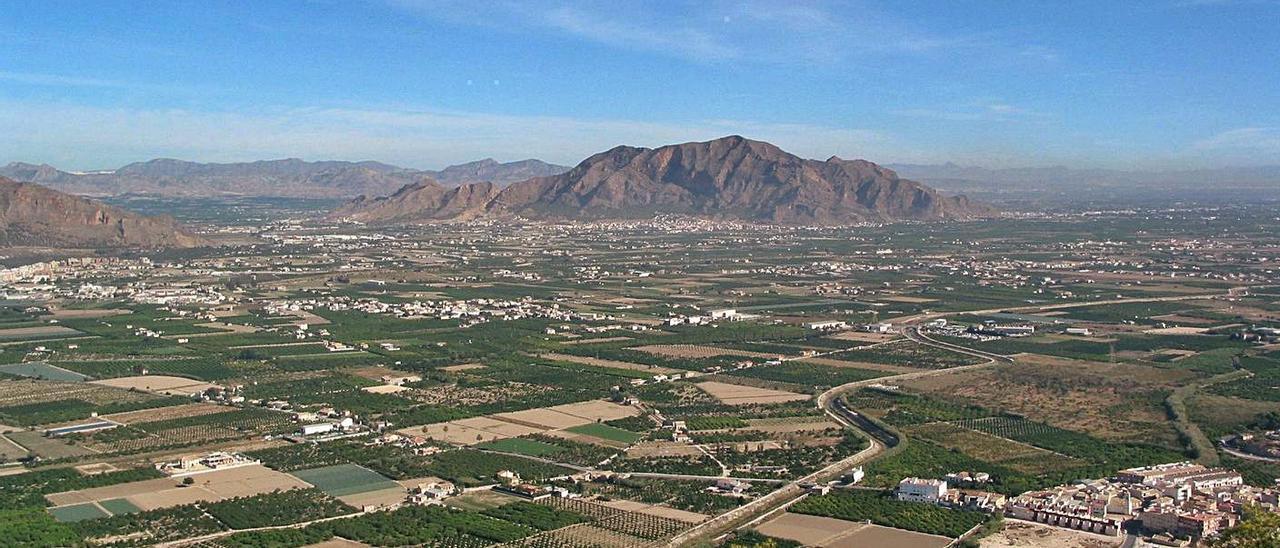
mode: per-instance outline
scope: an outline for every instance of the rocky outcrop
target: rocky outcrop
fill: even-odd
[[[81,248],[118,247],[191,247],[207,244],[204,240],[186,231],[171,218],[144,216],[88,199],[56,191],[31,183],[20,183],[0,176],[0,244],[14,246],[72,247]]]

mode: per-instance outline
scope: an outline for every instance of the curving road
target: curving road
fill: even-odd
[[[806,483],[822,483],[836,478],[853,467],[867,463],[880,456],[889,447],[897,443],[896,439],[884,439],[884,431],[873,432],[863,426],[866,422],[857,413],[844,405],[839,396],[849,391],[873,384],[905,380],[991,367],[995,364],[994,360],[979,364],[943,369],[925,370],[852,382],[829,389],[818,396],[815,401],[828,417],[839,424],[861,433],[871,443],[868,447],[856,454],[831,464],[818,471],[787,483],[783,486],[740,507],[697,525],[674,538],[667,545],[673,547],[685,545],[700,539],[713,538],[740,525],[754,517],[772,512],[804,494],[804,490],[800,485]]]

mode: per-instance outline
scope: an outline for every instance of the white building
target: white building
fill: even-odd
[[[847,322],[836,320],[826,320],[824,321],[820,321],[808,322],[804,324],[805,328],[816,330],[835,330],[847,328]]]
[[[315,424],[303,425],[300,429],[300,433],[305,436],[328,433],[333,431],[335,426],[333,423],[317,423]]]
[[[936,503],[944,498],[947,493],[947,482],[940,480],[909,477],[901,480],[895,492],[897,499],[901,501]]]
[[[731,320],[736,318],[738,315],[736,309],[714,309],[709,311],[710,317],[713,319],[727,319]]]

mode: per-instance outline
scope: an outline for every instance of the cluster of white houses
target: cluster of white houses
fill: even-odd
[[[1178,539],[1199,539],[1212,537],[1237,523],[1245,507],[1254,506],[1274,512],[1280,510],[1280,489],[1247,487],[1238,472],[1187,462],[1179,462],[1119,471],[1113,478],[1088,481],[1025,493],[1008,501],[1003,511],[1010,517],[1062,527],[1110,535],[1117,534],[1127,522],[1137,525],[1144,533]]]
[[[349,310],[409,319],[416,318],[431,318],[460,321],[464,326],[498,320],[513,320],[527,318],[545,318],[563,321],[571,321],[580,318],[578,314],[568,309],[563,309],[557,304],[544,305],[527,298],[518,300],[498,299],[446,300],[436,301],[416,301],[389,303],[370,298],[353,299],[347,296],[328,296],[316,298],[274,301],[264,307],[265,313],[277,315],[295,315],[299,312],[320,309],[340,311]]]
[[[1114,537],[1131,526],[1172,546],[1216,536],[1221,531],[1237,524],[1247,506],[1280,513],[1280,489],[1252,487],[1244,484],[1241,474],[1232,470],[1206,467],[1192,462],[1178,462],[1123,470],[1108,479],[1088,480],[1010,497],[955,487],[989,481],[985,474],[953,474],[944,479],[910,477],[901,480],[894,494],[898,500],[1003,513],[1010,518]]]

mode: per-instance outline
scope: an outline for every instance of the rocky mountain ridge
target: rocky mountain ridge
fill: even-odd
[[[187,231],[171,218],[144,216],[88,199],[60,192],[32,183],[23,183],[0,177],[0,246],[23,246],[95,248],[108,247],[194,247],[209,243]]]
[[[731,136],[715,140],[649,148],[621,146],[593,155],[563,174],[533,178],[499,189],[491,185],[465,185],[451,189],[439,184],[423,183],[408,186],[385,198],[360,198],[340,208],[331,216],[369,223],[410,223],[512,217],[539,220],[591,220],[645,218],[661,213],[790,225],[834,225],[905,220],[964,220],[995,215],[995,208],[960,197],[947,197],[924,185],[898,177],[893,171],[864,160],[844,160],[834,156],[825,161],[798,158],[769,143]]]

